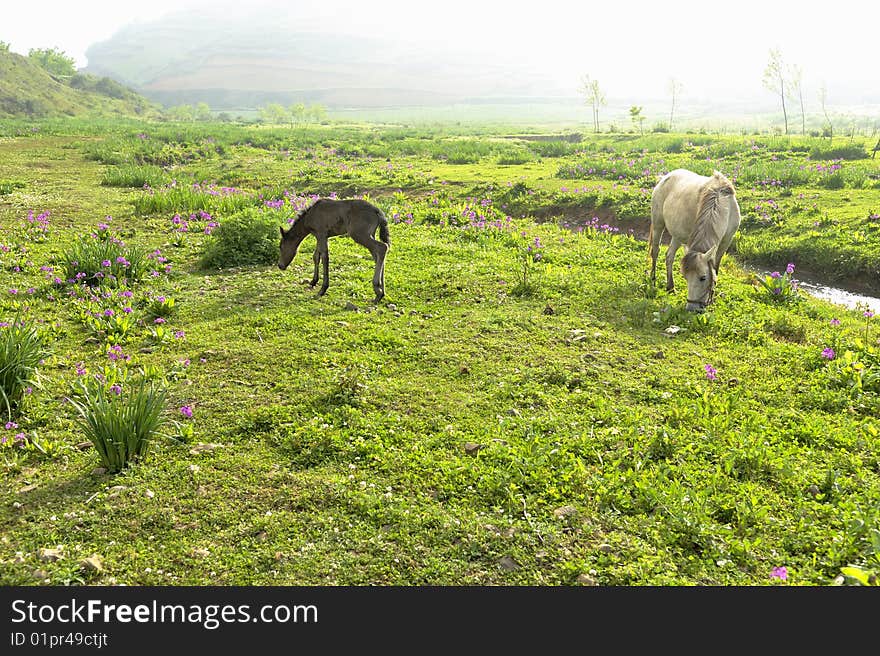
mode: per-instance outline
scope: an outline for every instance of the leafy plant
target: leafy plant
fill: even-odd
[[[755,276],[755,281],[760,285],[759,289],[765,292],[763,298],[768,299],[774,302],[787,302],[798,298],[799,291],[797,281],[792,277],[795,267],[793,263],[789,263],[784,273],[780,273],[776,271],[765,277]]]
[[[0,400],[7,416],[10,420],[19,406],[28,389],[38,384],[38,367],[48,352],[42,336],[33,325],[27,325],[17,319],[0,327]]]
[[[163,386],[142,378],[136,383],[127,378],[121,383],[108,384],[95,378],[77,381],[75,393],[79,398],[68,398],[79,414],[77,421],[85,434],[95,447],[103,465],[110,472],[118,472],[134,461],[144,458],[165,420],[162,415],[167,391]]]
[[[68,282],[81,282],[91,286],[107,286],[114,287],[126,282],[130,284],[136,282],[142,278],[146,270],[146,251],[136,246],[127,246],[120,240],[112,236],[108,230],[102,230],[90,236],[80,237],[61,255],[61,264],[65,272],[65,277]]]

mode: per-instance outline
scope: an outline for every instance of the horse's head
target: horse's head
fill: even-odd
[[[703,253],[692,251],[686,253],[682,260],[682,273],[687,282],[688,292],[686,310],[693,312],[702,312],[712,301],[714,297],[714,290],[717,278],[714,264],[717,247],[713,247],[710,251]]]
[[[296,228],[295,224],[286,231],[280,225],[279,228],[281,236],[280,243],[280,254],[278,264],[279,269],[285,270],[293,260],[297,252],[298,247],[304,238]]]

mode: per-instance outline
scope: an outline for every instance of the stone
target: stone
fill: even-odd
[[[479,450],[483,448],[483,445],[477,443],[471,442],[465,442],[464,447],[465,453],[469,455],[475,455]]]
[[[81,560],[79,564],[80,569],[89,572],[99,573],[104,572],[103,559],[99,554],[94,554]]]
[[[54,562],[63,558],[63,549],[60,545],[56,548],[39,548],[38,555],[39,559],[48,562]]]
[[[506,555],[499,559],[498,564],[504,569],[509,571],[513,571],[520,568],[519,564],[512,556]]]

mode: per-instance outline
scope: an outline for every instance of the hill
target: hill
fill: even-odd
[[[56,78],[24,56],[11,52],[0,52],[0,118],[21,117],[93,116],[98,117],[120,116],[149,117],[158,113],[159,109],[154,103],[110,78],[78,73],[68,78]]]
[[[539,75],[511,75],[509,67],[497,57],[478,56],[464,50],[440,50],[427,44],[402,40],[388,41],[368,32],[348,35],[329,26],[313,26],[274,16],[197,15],[181,11],[149,22],[128,25],[109,39],[92,45],[87,51],[88,65],[84,70],[99,75],[110,76],[167,105],[207,102],[214,109],[252,108],[269,103],[318,102],[331,107],[354,107],[421,106],[459,103],[474,97],[555,95]]]

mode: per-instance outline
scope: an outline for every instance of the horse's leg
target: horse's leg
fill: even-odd
[[[674,291],[673,266],[677,250],[681,247],[681,243],[675,236],[671,236],[670,244],[667,249],[666,260],[666,264],[667,284],[666,289],[668,293]]]
[[[321,251],[317,244],[313,256],[314,268],[314,272],[313,277],[309,284],[310,287],[315,287],[318,281],[319,277],[319,267],[321,259]]]
[[[651,260],[650,280],[654,285],[656,282],[656,267],[664,225],[660,225],[655,229],[654,221],[653,217],[649,231],[649,252]]]
[[[384,270],[385,258],[389,247],[386,243],[379,241],[368,235],[356,233],[351,235],[355,242],[367,248],[370,252],[375,264],[373,280],[372,282],[375,295],[374,302],[378,303],[385,295],[384,280]]]
[[[317,294],[318,297],[324,296],[329,286],[329,259],[328,236],[318,237],[316,251],[318,254],[318,259],[316,262],[316,277],[315,282],[317,282],[318,263],[323,259],[323,283]]]

